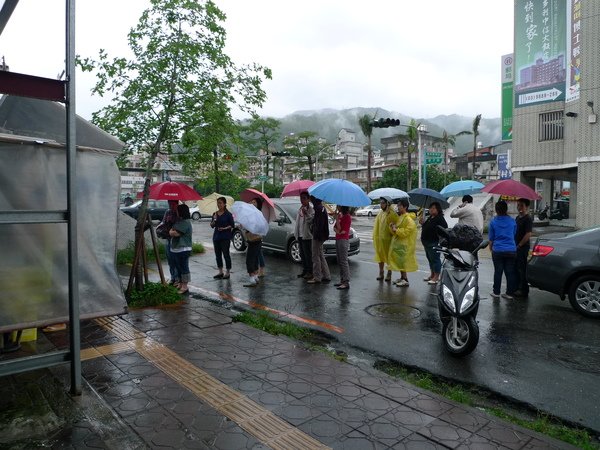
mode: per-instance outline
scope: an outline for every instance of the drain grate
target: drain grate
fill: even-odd
[[[372,316],[386,318],[401,321],[411,321],[417,318],[421,315],[421,311],[415,307],[394,303],[382,303],[371,305],[365,308],[365,311]]]

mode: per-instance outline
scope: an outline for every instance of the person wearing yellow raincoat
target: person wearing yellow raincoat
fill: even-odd
[[[390,229],[393,235],[390,245],[388,260],[388,265],[391,270],[400,271],[401,277],[395,284],[400,287],[408,287],[409,283],[407,275],[407,272],[414,272],[418,270],[418,266],[416,256],[416,247],[417,229],[415,221],[415,213],[408,213],[409,201],[403,198],[399,200],[398,207],[398,217],[397,222],[391,224]]]
[[[380,197],[381,211],[377,214],[373,230],[373,242],[375,254],[374,259],[379,265],[379,273],[377,280],[384,280],[384,266],[388,261],[389,250],[392,237],[390,225],[397,222],[398,218],[397,213],[393,210],[391,197]],[[392,274],[388,265],[388,272],[385,281],[391,281]]]

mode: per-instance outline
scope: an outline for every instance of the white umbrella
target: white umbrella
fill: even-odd
[[[386,188],[382,188],[376,189],[372,191],[367,194],[372,200],[376,200],[382,197],[389,197],[393,200],[397,200],[401,198],[409,198],[409,195],[405,191],[395,188],[384,187]]]
[[[250,232],[258,235],[265,236],[269,230],[269,225],[261,211],[251,204],[245,202],[237,201],[231,206],[235,221],[239,223],[244,228]]]

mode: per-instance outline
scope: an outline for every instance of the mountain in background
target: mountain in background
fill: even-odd
[[[341,110],[328,109],[316,110],[298,111],[279,119],[281,123],[280,131],[284,136],[290,133],[298,133],[304,131],[313,131],[331,143],[335,143],[340,129],[345,128],[355,131],[359,142],[367,142],[358,124],[359,118],[366,114],[372,117],[376,113],[376,118],[398,118],[402,124],[408,124],[412,118],[400,113],[379,108],[352,108]],[[444,129],[449,134],[456,134],[463,130],[472,131],[473,118],[454,114],[448,116],[442,115],[431,118],[415,118],[416,122],[425,124],[429,134],[441,138]],[[480,123],[478,140],[485,147],[501,143],[501,118],[483,118]],[[401,126],[387,129],[374,128],[372,142],[376,147],[381,148],[380,139],[397,134],[405,134],[406,128]],[[473,139],[471,135],[457,137],[455,150],[457,154],[463,154],[473,150]]]

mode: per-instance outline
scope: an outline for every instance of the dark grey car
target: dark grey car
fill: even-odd
[[[533,286],[543,290],[557,294],[563,301],[567,295],[571,304],[574,309],[585,316],[595,318],[600,318],[600,226],[567,234],[555,234],[539,237],[534,244],[532,254],[527,269],[528,282]]]
[[[297,263],[301,262],[299,245],[294,236],[296,216],[301,204],[297,197],[287,197],[289,198],[272,199],[274,203],[278,220],[274,222],[269,223],[269,232],[263,239],[262,245],[263,249],[286,254],[288,258]],[[247,248],[243,233],[239,228],[235,228],[233,232],[233,237],[232,242],[235,249],[239,251],[243,251]],[[360,240],[352,227],[350,231],[349,248],[349,256],[355,255],[360,252]],[[326,256],[336,256],[335,235],[331,227],[330,229],[330,238],[324,244],[324,252]]]
[[[153,200],[149,199],[148,202],[148,208],[147,210],[152,220],[162,220],[166,211],[169,209],[168,200]],[[135,219],[137,219],[142,200],[140,200],[128,207],[121,207],[120,209],[121,211]]]

